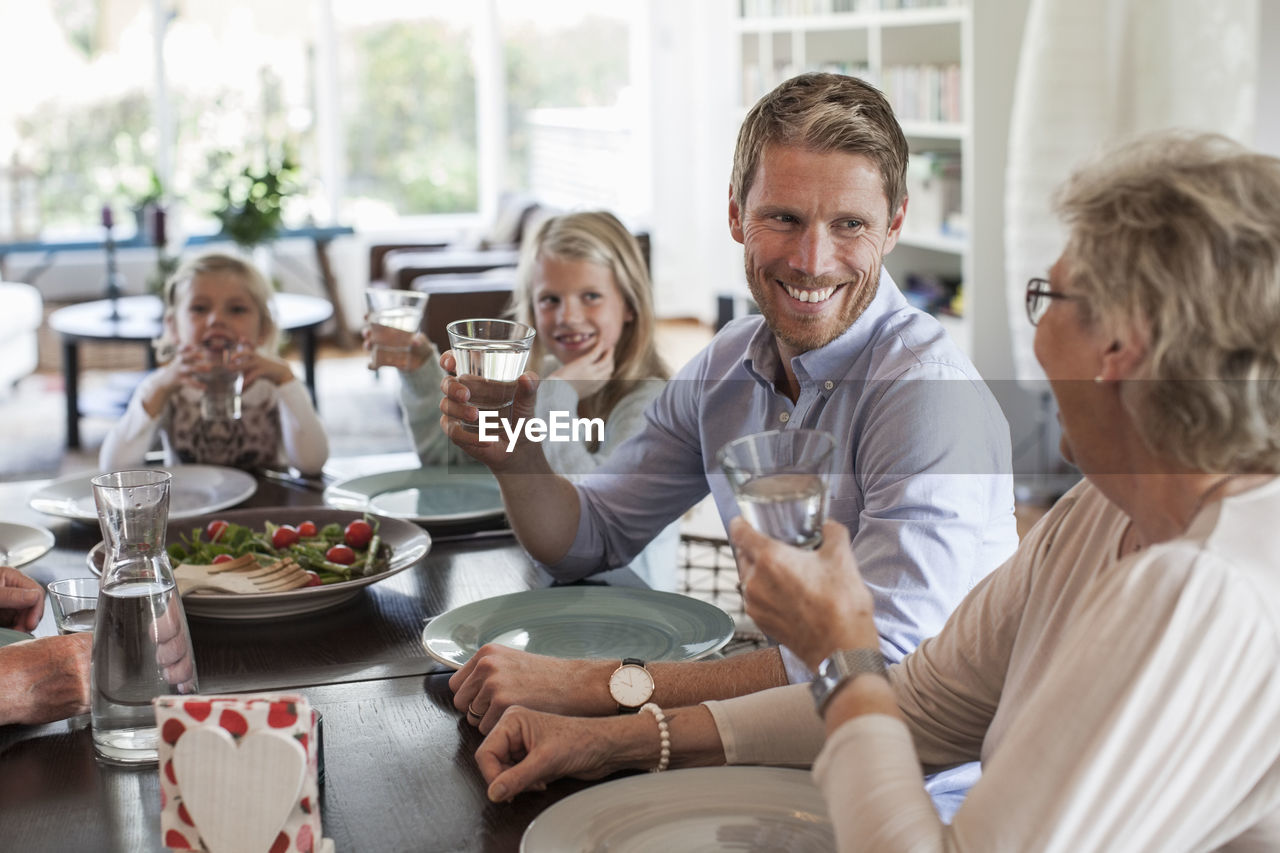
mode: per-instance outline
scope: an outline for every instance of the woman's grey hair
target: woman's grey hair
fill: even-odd
[[[1219,135],[1162,132],[1130,142],[1074,174],[1059,191],[1055,205],[1071,230],[1064,256],[1069,277],[1087,321],[1111,328],[1129,325],[1146,338],[1145,380],[1123,384],[1123,399],[1149,449],[1197,471],[1280,473],[1280,159],[1255,152]]]
[[[258,310],[261,318],[261,351],[275,354],[279,345],[279,330],[270,309],[272,286],[253,263],[234,255],[211,252],[186,260],[165,283],[163,292],[164,318],[162,335],[154,343],[158,359],[162,362],[171,359],[179,344],[173,337],[171,320],[179,309],[179,302],[186,297],[190,284],[197,275],[207,274],[228,273],[242,277],[248,293]]]
[[[783,82],[754,105],[742,123],[736,143],[731,179],[731,193],[739,205],[744,206],[764,151],[769,145],[795,146],[819,152],[835,152],[863,155],[870,159],[879,170],[890,219],[906,197],[905,177],[909,150],[905,137],[889,103],[880,91],[859,78],[824,72],[812,72],[799,75]]]

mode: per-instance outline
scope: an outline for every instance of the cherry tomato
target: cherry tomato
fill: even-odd
[[[307,570],[306,574],[309,575],[309,579],[305,586],[308,587],[322,585],[322,581],[318,574]]]
[[[228,554],[218,554],[213,558],[212,563],[216,564],[234,561],[235,558]]]
[[[209,541],[213,542],[218,540],[228,527],[228,522],[221,520],[213,520],[207,526],[205,532]]]
[[[308,538],[314,537],[318,535],[318,529],[313,521],[308,520],[299,524],[297,528],[298,532],[301,537]]]
[[[277,549],[285,548],[298,542],[300,537],[297,529],[289,525],[282,525],[273,532],[272,539],[272,546]]]
[[[346,565],[350,565],[355,562],[356,557],[355,552],[348,546],[339,544],[330,547],[326,553],[326,559],[331,562]]]
[[[353,548],[362,548],[367,547],[373,536],[373,526],[361,519],[354,520],[345,528],[344,539],[347,545]]]

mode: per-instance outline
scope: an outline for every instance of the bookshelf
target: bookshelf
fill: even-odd
[[[912,151],[908,175],[909,204],[905,231],[884,264],[913,303],[937,316],[963,350],[973,355],[973,295],[967,283],[974,280],[973,204],[977,174],[974,155],[974,95],[973,6],[988,0],[740,0],[732,29],[737,68],[741,68],[739,105],[741,112],[781,81],[803,71],[829,71],[863,77],[883,90],[893,105]]]

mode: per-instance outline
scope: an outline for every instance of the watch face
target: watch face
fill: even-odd
[[[620,667],[612,673],[609,684],[611,694],[618,704],[627,707],[637,707],[645,703],[652,696],[654,684],[651,674],[643,667],[632,664],[628,664]]]

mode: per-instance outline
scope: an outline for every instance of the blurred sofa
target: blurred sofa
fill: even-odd
[[[7,394],[17,382],[37,369],[39,359],[38,346],[38,334],[43,318],[43,301],[39,291],[32,285],[21,283],[0,282],[0,394]]]
[[[371,244],[369,250],[369,286],[385,286],[401,289],[411,289],[414,280],[423,275],[468,275],[517,266],[521,242],[525,235],[547,216],[556,212],[525,195],[511,193],[503,197],[494,220],[483,232],[448,242],[404,242]]]

